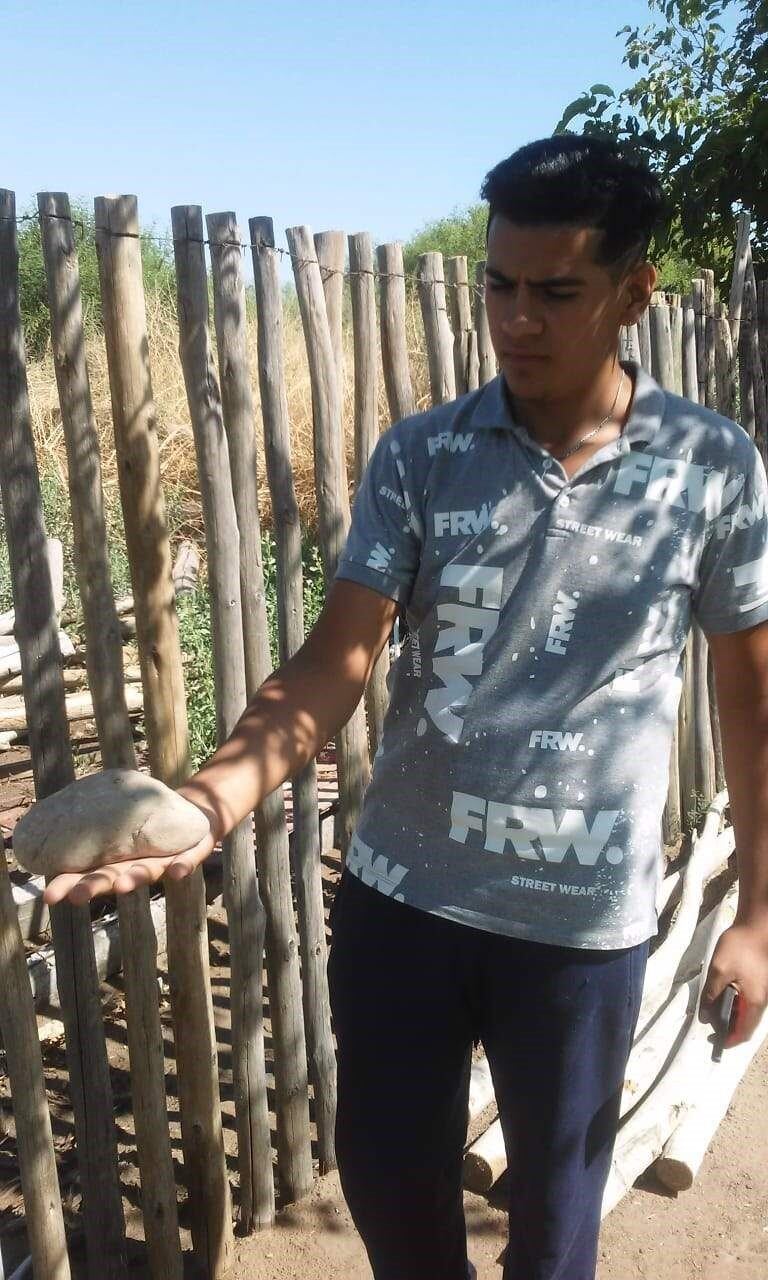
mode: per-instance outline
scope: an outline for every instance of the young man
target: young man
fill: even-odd
[[[460,1177],[472,1041],[485,1043],[510,1154],[510,1237],[504,1280],[593,1280],[602,1198],[615,1136],[621,1087],[638,1011],[660,867],[659,833],[685,637],[694,615],[710,637],[742,881],[738,917],[715,951],[706,987],[709,1000],[734,981],[748,1010],[741,1037],[748,1038],[768,1000],[768,580],[765,471],[753,444],[741,427],[661,390],[643,369],[617,360],[618,332],[646,309],[657,278],[646,251],[662,207],[656,179],[607,142],[560,136],[526,146],[491,171],[482,190],[489,203],[487,308],[501,375],[479,392],[396,425],[381,438],[358,496],[348,543],[323,614],[300,653],[265,683],[228,741],[181,791],[209,813],[212,834],[192,851],[56,880],[46,896],[78,900],[191,870],[265,795],[312,758],[353,710],[399,609],[407,609],[411,637],[393,673],[384,738],[334,909],[330,983],[339,1061],[338,1156],[342,1185],[377,1280],[464,1280],[468,1270]]]

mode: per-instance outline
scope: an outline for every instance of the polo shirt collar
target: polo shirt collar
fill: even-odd
[[[665,392],[643,367],[632,361],[622,361],[622,367],[634,375],[635,391],[630,416],[620,439],[621,451],[627,451],[634,443],[648,443],[652,441],[662,423],[665,410]],[[514,432],[527,445],[540,449],[524,427],[513,418],[501,373],[483,388],[471,418],[471,429],[505,429]]]

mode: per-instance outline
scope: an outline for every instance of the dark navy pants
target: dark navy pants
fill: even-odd
[[[375,1280],[466,1280],[467,1250],[461,1178],[472,1042],[482,1040],[491,1068],[510,1161],[509,1241],[503,1280],[594,1280],[602,1194],[609,1171],[625,1067],[638,1014],[649,942],[619,951],[582,950],[502,937],[446,920],[392,900],[345,872],[332,913],[333,938],[329,962],[332,1013],[338,1048],[337,1156],[343,1192],[369,1256]]]

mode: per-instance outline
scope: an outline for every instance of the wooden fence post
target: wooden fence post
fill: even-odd
[[[650,373],[652,368],[651,351],[650,324],[650,307],[647,307],[641,314],[638,319],[637,326],[640,363],[645,370]]]
[[[411,380],[406,334],[406,294],[402,247],[399,243],[381,244],[377,249],[377,261],[379,274],[381,346],[384,379],[390,418],[393,423],[413,414],[415,406]]]
[[[738,379],[737,364],[732,344],[731,329],[727,315],[721,313],[713,318],[709,324],[710,330],[714,335],[715,349],[715,371],[718,411],[731,419],[735,419],[737,412]],[[744,426],[748,431],[748,423],[744,422]],[[754,420],[751,424],[754,431]]]
[[[665,390],[673,391],[675,378],[669,309],[661,294],[656,293],[648,310],[649,322],[651,372],[654,378]],[[674,842],[680,834],[682,820],[680,774],[680,752],[681,734],[679,719],[674,728],[671,750],[667,799],[663,817],[664,839],[666,843]],[[681,707],[684,700],[681,695]]]
[[[304,633],[300,515],[293,482],[287,397],[284,373],[281,288],[272,220],[264,217],[249,219],[255,285],[258,334],[258,360],[267,474],[271,497],[275,535],[278,589],[278,626],[281,661],[286,662],[303,645]],[[310,1079],[313,1089],[320,1172],[324,1173],[335,1167],[334,1132],[336,1106],[336,1062],[331,1027],[326,963],[327,953],[324,915],[316,764],[314,760],[292,780],[294,863],[297,892],[305,1028]]]
[[[477,339],[478,359],[479,368],[478,373],[479,386],[484,386],[495,377],[497,372],[495,354],[492,346],[485,299],[485,261],[476,263],[475,274],[474,317],[474,327]]]
[[[673,388],[676,395],[683,396],[683,371],[682,367],[683,349],[683,312],[680,303],[679,295],[675,295],[676,301],[669,309],[674,379]]]
[[[682,304],[683,325],[682,330],[682,394],[694,403],[699,403],[699,393],[697,353],[696,317],[694,309],[693,295],[686,295]]]
[[[366,232],[349,236],[350,285],[351,289],[354,349],[355,422],[355,489],[359,484],[378,439],[378,370],[373,248],[370,236]],[[365,692],[370,758],[374,758],[382,737],[384,720],[388,703],[387,676],[389,669],[389,652],[386,644],[375,664]]]
[[[715,763],[709,702],[707,647],[706,636],[695,621],[692,625],[693,635],[693,684],[695,768],[695,790],[708,803],[716,793],[715,778]],[[683,358],[682,362],[683,394],[694,403],[698,403],[699,391],[697,348],[697,326],[693,295],[687,295],[683,300]]]
[[[102,768],[138,768],[125,697],[121,631],[112,589],[102,490],[98,435],[94,420],[85,354],[78,259],[69,200],[65,194],[41,193],[37,196],[47,280],[53,355],[67,456],[75,567],[85,626],[87,672],[101,750]],[[181,1280],[183,1265],[179,1240],[176,1189],[168,1125],[163,1045],[157,986],[157,944],[146,886],[117,898],[126,1001],[131,1091],[141,1184],[142,1210],[149,1263],[154,1275]]]
[[[455,377],[453,364],[452,339],[446,308],[445,285],[443,271],[443,257],[441,253],[429,252],[420,256],[418,270],[418,288],[424,327],[427,351],[432,402],[434,406],[452,401],[456,397]]]
[[[0,1010],[0,1029],[11,1091],[28,1243],[35,1274],[50,1280],[70,1280],[70,1269],[37,1025],[24,948],[4,852],[0,851]]]
[[[343,345],[343,308],[345,253],[345,236],[343,231],[332,230],[316,233],[313,238],[315,252],[320,269],[335,366],[337,372],[339,401],[342,413],[341,429],[343,442],[343,409],[345,397],[345,367]],[[344,467],[346,475],[346,452],[343,444]]]
[[[738,356],[741,418],[742,424],[756,441],[765,462],[766,458],[766,438],[768,431],[768,409],[766,401],[766,385],[762,366],[757,314],[758,310],[756,281],[750,252],[744,288],[743,316],[738,345]]]
[[[96,239],[119,480],[133,591],[151,773],[172,787],[180,785],[189,774],[188,725],[164,499],[161,487],[141,269],[138,210],[135,196],[99,197],[95,202]],[[209,975],[206,909],[202,868],[185,879],[165,882],[170,991],[174,1027],[184,1165],[194,1249],[215,1280],[225,1273],[231,1262],[233,1244],[230,1190],[226,1172],[218,1082],[217,1053]]]
[[[358,486],[377,441],[379,433],[378,418],[378,371],[376,329],[376,313],[373,248],[369,233],[361,232],[348,237],[352,310],[355,375],[354,385],[355,419],[354,429],[355,451],[354,484]]]
[[[747,271],[751,258],[750,238],[751,234],[751,213],[743,209],[737,220],[737,233],[728,309],[728,313],[733,349],[738,350]]]
[[[224,428],[219,390],[210,350],[207,283],[202,214],[198,206],[176,206],[171,211],[176,271],[180,355],[195,443],[206,541],[216,697],[217,736],[219,745],[228,738],[247,705],[240,572],[240,539],[230,476],[230,458]],[[271,1224],[274,1217],[274,1190],[264,1048],[262,973],[265,919],[257,882],[252,818],[247,817],[222,841],[224,858],[224,899],[228,918],[231,968],[230,993],[233,1080],[238,1144],[238,1170],[240,1178],[240,1221],[245,1232]]]
[[[768,280],[761,280],[758,284],[758,315],[759,347],[764,381],[768,386]]]
[[[14,193],[0,189],[0,478],[15,609],[15,634],[19,644],[36,797],[41,800],[74,780],[58,639],[29,406],[18,288],[18,255]],[[50,910],[59,990],[65,1029],[68,1066],[83,1194],[83,1209],[89,1277],[116,1280],[126,1276],[123,1208],[118,1177],[114,1117],[89,909],[63,902]]]
[[[468,277],[467,256],[456,256],[445,259],[446,286],[453,336],[453,353],[455,382],[457,395],[462,395],[469,391],[477,389],[479,385],[479,363],[477,339],[473,329]]]
[[[691,283],[691,293],[694,312],[696,343],[698,391],[698,403],[702,405],[706,403],[706,309],[705,286],[704,278],[694,278]]]
[[[663,295],[655,294],[656,303],[652,302],[650,309],[651,361],[653,378],[668,391],[675,392],[675,375],[669,307],[663,300]]]
[[[700,402],[713,409],[718,407],[715,354],[717,345],[717,321],[715,301],[714,272],[705,268],[702,272],[703,285],[704,325],[704,374],[705,380],[704,395]]]
[[[342,551],[349,522],[349,503],[342,464],[340,419],[341,409],[319,267],[315,255],[311,233],[306,226],[287,229],[308,356],[313,395],[313,430],[319,529],[326,585],[330,587]],[[345,856],[358,817],[369,775],[367,735],[363,708],[360,704],[336,737],[341,818],[340,845]]]
[[[288,836],[282,787],[268,795],[255,812],[257,860],[266,917],[266,959],[273,1044],[276,1103],[278,1172],[283,1203],[302,1198],[312,1188],[313,1176],[310,1139],[307,1064],[298,951],[291,885]],[[240,561],[246,660],[246,692],[249,700],[273,669],[269,645],[258,499],[255,417],[248,365],[245,299],[239,231],[234,213],[226,212],[207,217],[214,290],[214,310],[225,425],[229,443],[235,506],[242,535]]]

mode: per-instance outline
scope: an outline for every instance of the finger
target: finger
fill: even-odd
[[[43,894],[43,901],[49,906],[54,906],[66,898],[73,886],[77,884],[81,878],[80,873],[63,873],[58,875],[46,885]]]
[[[700,1021],[710,1021],[714,1011],[712,1007],[728,985],[729,981],[727,977],[710,969],[709,973],[702,992],[699,1011]]]
[[[114,892],[114,886],[117,875],[116,867],[106,866],[97,869],[83,876],[72,886],[67,895],[70,902],[74,905],[85,905],[97,896],[110,894]]]
[[[756,1029],[763,1015],[764,1007],[756,1003],[747,1001],[742,995],[738,996],[736,1004],[735,1023],[725,1042],[725,1048],[734,1047],[749,1040]]]
[[[214,847],[213,839],[209,833],[198,844],[177,855],[171,860],[167,870],[167,878],[175,880],[180,880],[187,877],[194,872],[197,868],[209,855]]]

